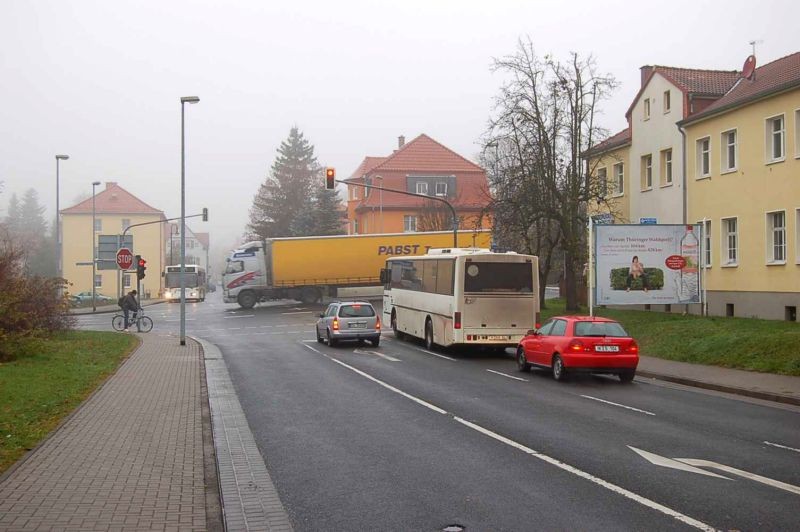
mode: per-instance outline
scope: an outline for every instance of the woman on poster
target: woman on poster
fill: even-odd
[[[638,256],[633,256],[631,264],[629,268],[629,272],[626,285],[626,292],[630,292],[632,281],[641,277],[643,289],[645,293],[649,290],[648,282],[643,263],[640,262]]]

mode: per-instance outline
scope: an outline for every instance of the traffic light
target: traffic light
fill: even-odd
[[[140,255],[136,255],[135,258],[136,268],[137,280],[142,280],[145,276],[146,264],[146,260],[141,257]]]
[[[329,166],[326,170],[326,180],[325,185],[328,190],[335,190],[335,169]]]
[[[207,222],[208,220],[208,208],[203,208],[202,211],[202,221]]]

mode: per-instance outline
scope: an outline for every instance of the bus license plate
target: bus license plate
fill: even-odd
[[[619,350],[619,346],[613,345],[598,345],[594,347],[597,352],[618,352]]]
[[[492,335],[494,336],[487,336],[487,340],[493,341],[504,340],[508,340],[508,337],[506,336]]]

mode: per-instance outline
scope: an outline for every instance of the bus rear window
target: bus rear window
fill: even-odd
[[[480,262],[467,262],[465,265],[466,269],[464,277],[464,291],[468,293],[480,292],[485,293],[533,293],[533,278],[532,263]]]

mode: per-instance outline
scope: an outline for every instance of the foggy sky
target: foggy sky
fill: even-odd
[[[594,55],[602,72],[613,74],[622,85],[606,105],[600,123],[614,132],[626,127],[624,114],[639,86],[639,66],[646,64],[738,70],[751,50],[749,41],[756,39],[759,65],[800,50],[797,34],[800,1],[667,2],[644,5],[639,2],[436,1],[339,2],[81,1],[0,0],[0,180],[5,182],[0,198],[0,217],[4,216],[11,193],[35,187],[51,221],[55,211],[55,153],[71,156],[61,166],[61,208],[71,206],[77,197],[91,194],[91,181],[114,181],[170,217],[180,215],[180,96],[199,95],[201,103],[187,107],[187,214],[209,207],[211,222],[189,224],[197,231],[210,231],[213,256],[228,248],[246,225],[252,199],[290,128],[297,125],[315,147],[320,164],[337,167],[337,178],[347,178],[365,155],[386,156],[395,148],[399,134],[410,140],[423,132],[474,161],[503,76],[490,72],[491,58],[513,54],[519,37],[530,36],[539,54],[566,58],[570,51]]]

